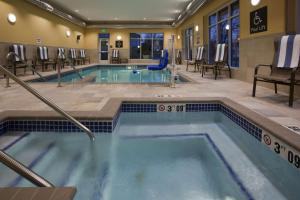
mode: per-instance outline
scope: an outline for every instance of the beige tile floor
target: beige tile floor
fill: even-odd
[[[43,95],[53,100],[58,105],[64,109],[70,111],[95,111],[100,110],[111,97],[154,97],[161,96],[181,97],[226,97],[231,99],[274,121],[283,125],[291,125],[300,126],[300,99],[296,99],[295,103],[293,108],[288,107],[288,96],[284,93],[274,94],[274,91],[260,86],[257,89],[257,98],[251,98],[252,84],[234,79],[229,79],[225,77],[215,80],[208,74],[203,79],[199,73],[191,72],[186,72],[184,66],[177,66],[177,70],[195,81],[194,83],[176,84],[176,88],[172,88],[165,86],[142,84],[144,85],[133,84],[63,84],[63,87],[58,88],[56,84],[35,83],[30,85]],[[11,87],[5,89],[5,80],[0,77],[0,111],[7,110],[51,110],[48,107],[15,83],[11,83]],[[32,78],[29,74],[25,76],[19,76],[23,79]],[[50,74],[54,72],[44,72],[44,74]],[[70,70],[68,67],[64,70]]]

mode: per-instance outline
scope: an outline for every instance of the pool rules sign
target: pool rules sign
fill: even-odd
[[[252,34],[256,33],[263,32],[267,31],[268,27],[268,8],[266,7],[264,7],[257,10],[251,12],[250,15],[250,33]]]

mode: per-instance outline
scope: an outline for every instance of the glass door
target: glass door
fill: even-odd
[[[100,61],[107,62],[108,62],[109,46],[109,39],[105,38],[100,38],[99,43],[99,57]]]

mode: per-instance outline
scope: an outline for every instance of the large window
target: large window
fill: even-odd
[[[235,1],[235,2],[224,8],[209,16],[209,44],[208,42],[209,49],[208,53],[209,63],[213,63],[216,50],[216,45],[219,43],[227,43],[229,48],[228,53],[229,65],[232,67],[239,67],[239,48],[240,26],[240,20],[239,1]]]
[[[162,33],[130,33],[130,58],[133,59],[159,59],[161,54],[160,53],[162,49],[163,51],[164,38],[164,34]]]
[[[184,45],[183,43],[184,49],[185,59],[188,60],[192,60],[193,54],[193,42],[194,44],[193,35],[193,28],[189,28],[185,30],[184,35],[184,41],[183,39]]]

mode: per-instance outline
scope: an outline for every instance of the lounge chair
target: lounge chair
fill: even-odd
[[[190,65],[194,65],[194,71],[196,71],[196,67],[197,68],[199,72],[199,66],[200,64],[205,62],[204,59],[204,52],[205,50],[203,46],[201,46],[197,48],[197,52],[196,55],[195,60],[189,61],[191,60],[187,60],[187,64],[186,71],[188,71],[189,64]]]
[[[168,63],[168,51],[166,50],[162,50],[161,56],[160,60],[159,65],[148,65],[147,68],[149,70],[155,71],[156,70],[161,70],[167,67]]]
[[[300,85],[300,77],[299,70],[300,64],[299,60],[300,50],[300,34],[296,35],[289,35],[283,36],[275,40],[274,45],[275,49],[275,53],[273,59],[273,64],[265,65],[267,64],[260,64],[255,67],[254,79],[252,96],[255,97],[256,91],[256,87],[257,81],[267,82],[270,83],[274,83],[275,89],[275,93],[277,93],[277,84],[285,85],[289,86],[289,106],[292,107],[294,99],[294,85]],[[262,67],[266,67],[270,69],[270,74],[268,75],[259,74],[259,69]]]
[[[176,64],[181,65],[182,63],[182,55],[181,50],[178,50],[177,52],[175,62],[176,60]]]
[[[231,78],[231,69],[228,63],[228,45],[223,43],[224,44],[217,44],[216,50],[214,63],[212,64],[203,64],[202,67],[202,78],[204,75],[205,71],[207,71],[207,69],[212,69],[214,73],[215,77],[216,80],[219,73],[220,74],[221,71],[228,71],[229,75],[229,78]]]
[[[57,51],[57,64],[58,62],[61,66],[59,67],[64,68],[65,64],[68,63],[66,59],[65,53],[65,49],[63,48],[58,48]]]
[[[119,50],[117,49],[113,49],[112,52],[111,63],[113,64],[117,64],[122,63],[120,61],[120,57]]]
[[[16,54],[17,55],[13,55],[9,61],[11,66],[12,66],[14,74],[16,75],[17,73],[17,69],[19,68],[23,68],[24,70],[24,75],[26,72],[26,68],[29,67],[32,69],[32,68],[35,68],[33,60],[26,59],[26,47],[23,45],[18,44],[14,44],[9,47],[9,52],[12,52]],[[33,75],[34,73],[34,71],[32,70]],[[31,61],[31,63],[29,62]]]
[[[49,59],[48,48],[44,46],[41,46],[37,47],[37,60],[35,61],[35,65],[36,67],[38,63],[39,64],[42,66],[42,71],[44,71],[45,67],[47,70],[49,64],[50,65],[52,66],[55,71],[56,69],[56,64],[57,64],[56,60],[53,60]]]
[[[80,63],[81,59],[79,58],[77,58],[77,56],[76,49],[72,48],[70,49],[69,50],[69,54],[70,64],[73,66],[78,65],[76,64]]]
[[[84,49],[81,49],[79,52],[79,57],[81,60],[81,64],[83,64],[83,66],[86,62],[87,60],[90,65],[90,58],[86,56],[86,53]]]

